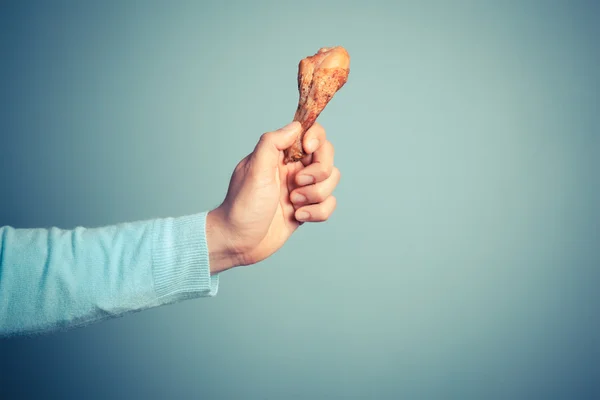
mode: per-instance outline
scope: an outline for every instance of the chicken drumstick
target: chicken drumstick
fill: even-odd
[[[306,155],[303,150],[302,141],[304,134],[312,125],[336,92],[346,83],[349,72],[350,58],[348,52],[341,46],[327,48],[322,48],[314,55],[301,60],[299,64],[298,77],[299,103],[293,121],[299,121],[302,126],[302,131],[292,146],[285,151],[285,163],[301,160]]]

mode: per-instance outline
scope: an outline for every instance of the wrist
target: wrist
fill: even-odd
[[[230,244],[230,238],[227,233],[224,216],[218,207],[208,213],[206,219],[206,237],[209,254],[209,262],[211,275],[216,274],[240,265],[237,261],[238,257]]]

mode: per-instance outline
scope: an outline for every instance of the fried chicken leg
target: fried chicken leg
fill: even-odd
[[[305,133],[312,125],[336,92],[346,83],[349,73],[350,57],[347,51],[341,46],[327,48],[321,48],[315,55],[307,57],[300,61],[298,71],[298,80],[299,100],[294,119],[302,124],[302,131],[292,146],[285,151],[285,163],[301,160],[306,155],[303,150],[302,141]]]

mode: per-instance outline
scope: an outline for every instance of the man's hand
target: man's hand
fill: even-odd
[[[207,216],[207,236],[210,258],[211,274],[217,273],[236,266],[253,264],[265,259],[277,251],[303,222],[319,222],[327,220],[335,209],[336,201],[332,194],[340,179],[340,171],[333,166],[334,150],[330,142],[326,140],[325,130],[316,122],[304,135],[303,146],[307,155],[301,161],[283,164],[283,151],[293,143],[302,128],[298,122],[294,122],[281,129],[263,134],[253,152],[243,159],[234,170],[224,202]]]

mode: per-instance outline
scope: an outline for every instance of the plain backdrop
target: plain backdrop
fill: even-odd
[[[123,1],[0,2],[0,224],[22,228],[96,226],[211,210],[223,199],[233,167],[252,150],[260,135],[291,122],[297,103],[296,73],[299,60],[324,46],[343,45],[352,57],[350,79],[319,118],[334,146],[342,180],[336,192],[339,206],[329,222],[303,226],[278,254],[258,265],[223,273],[218,296],[155,309],[68,332],[0,341],[0,398],[8,398],[397,399],[503,399],[598,398],[600,394],[600,56],[600,9],[596,2],[498,1],[338,1]]]

